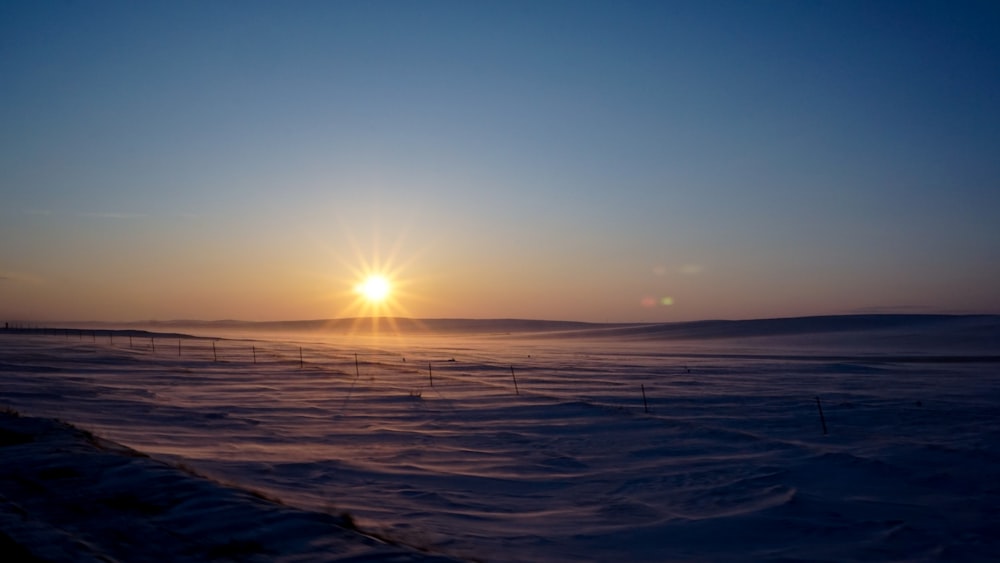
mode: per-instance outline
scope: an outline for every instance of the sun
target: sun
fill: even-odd
[[[378,232],[372,242],[364,245],[360,244],[351,232],[345,230],[344,237],[347,244],[342,243],[331,249],[331,256],[338,264],[342,275],[329,277],[335,288],[330,294],[330,299],[340,304],[340,310],[331,321],[331,326],[342,326],[340,321],[349,321],[348,335],[381,337],[386,336],[400,337],[402,328],[418,324],[412,311],[407,308],[407,303],[423,300],[413,289],[421,283],[405,272],[418,258],[421,251],[409,251],[405,260],[400,259],[405,239],[399,237],[386,254],[380,250]],[[345,249],[353,252],[344,253]]]
[[[378,304],[383,302],[389,297],[391,290],[391,285],[386,277],[378,274],[369,275],[357,285],[355,289],[358,294],[371,304]]]

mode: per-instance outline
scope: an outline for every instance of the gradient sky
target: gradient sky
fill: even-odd
[[[0,320],[305,319],[352,316],[359,311],[352,289],[364,269],[386,269],[396,281],[395,301],[384,312],[419,317],[510,317],[602,321],[671,321],[870,312],[1000,312],[1000,4],[995,2],[845,1],[622,2],[544,1],[172,2],[1,2],[0,10]]]

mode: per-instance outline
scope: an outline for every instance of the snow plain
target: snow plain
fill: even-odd
[[[0,334],[0,405],[31,416],[55,417],[151,456],[307,511],[351,516],[362,530],[434,553],[476,561],[981,561],[995,558],[1000,540],[1000,318],[879,316],[607,327],[508,330],[484,324],[478,330],[371,337],[338,333],[228,334],[202,334],[203,338],[140,335],[135,332]]]

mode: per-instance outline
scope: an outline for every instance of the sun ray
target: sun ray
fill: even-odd
[[[400,335],[397,318],[413,318],[412,314],[405,304],[421,301],[420,297],[411,291],[414,280],[406,275],[406,270],[418,257],[418,253],[409,254],[406,262],[400,259],[403,245],[401,237],[391,245],[388,254],[382,255],[378,233],[374,233],[371,246],[366,250],[351,233],[345,232],[344,237],[349,244],[350,253],[346,255],[340,252],[330,252],[345,276],[339,276],[331,281],[340,288],[332,293],[330,298],[341,304],[336,319],[352,319],[349,334],[361,336],[379,336]]]

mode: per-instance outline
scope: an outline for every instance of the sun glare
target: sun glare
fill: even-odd
[[[334,254],[345,276],[335,280],[338,291],[330,296],[342,306],[334,318],[352,320],[348,334],[379,337],[383,336],[401,337],[399,319],[406,319],[407,327],[414,323],[412,311],[407,308],[407,303],[422,299],[413,293],[414,280],[404,275],[407,266],[417,258],[412,252],[408,260],[400,261],[398,257],[402,247],[402,239],[396,242],[388,254],[384,255],[378,250],[377,237],[371,248],[362,249],[351,233],[347,232],[344,237],[350,242],[349,248],[354,251],[352,256]]]
[[[378,275],[371,275],[366,278],[356,287],[356,291],[367,301],[373,303],[380,303],[386,300],[390,293],[391,288],[389,282],[384,276]]]

